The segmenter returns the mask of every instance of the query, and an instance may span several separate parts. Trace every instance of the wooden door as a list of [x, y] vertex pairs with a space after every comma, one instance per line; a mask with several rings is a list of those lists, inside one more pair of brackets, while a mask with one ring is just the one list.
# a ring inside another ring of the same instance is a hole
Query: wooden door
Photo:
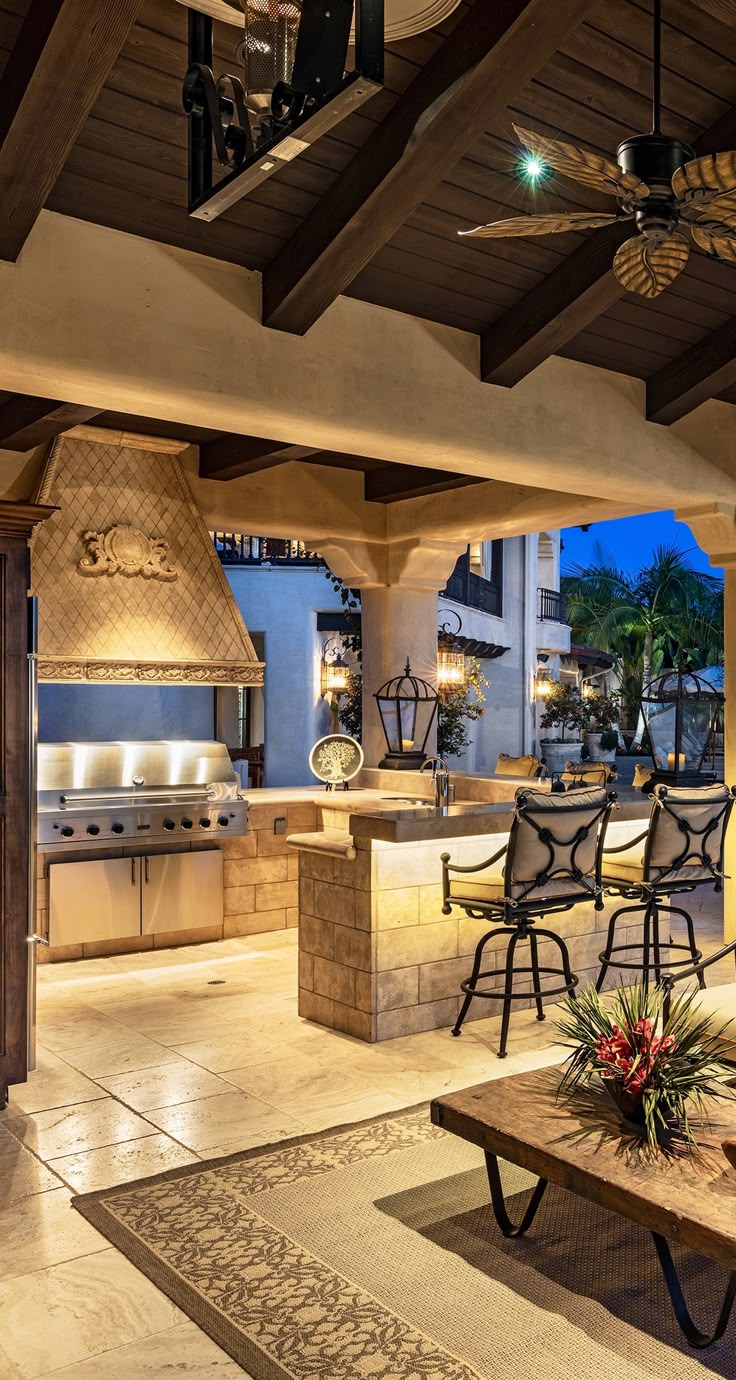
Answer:
[[29, 873], [36, 842], [30, 838], [30, 738], [31, 733], [28, 648], [28, 598], [30, 579], [29, 540], [34, 524], [54, 512], [51, 508], [0, 501], [0, 1109], [6, 1105], [9, 1085], [27, 1080], [28, 949]]

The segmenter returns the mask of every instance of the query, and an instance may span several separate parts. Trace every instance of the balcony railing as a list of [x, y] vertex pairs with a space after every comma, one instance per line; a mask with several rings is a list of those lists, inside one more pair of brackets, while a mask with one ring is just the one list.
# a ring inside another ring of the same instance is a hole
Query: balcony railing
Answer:
[[538, 587], [538, 620], [565, 624], [567, 619], [567, 601], [565, 596], [559, 591]]
[[502, 616], [502, 591], [500, 582], [490, 581], [470, 571], [469, 560], [467, 554], [459, 559], [441, 596], [489, 614]]
[[295, 539], [280, 539], [236, 533], [214, 532], [211, 534], [217, 554], [224, 566], [261, 566], [268, 565], [279, 566], [318, 567], [326, 565], [323, 559], [316, 553], [309, 550], [305, 543]]

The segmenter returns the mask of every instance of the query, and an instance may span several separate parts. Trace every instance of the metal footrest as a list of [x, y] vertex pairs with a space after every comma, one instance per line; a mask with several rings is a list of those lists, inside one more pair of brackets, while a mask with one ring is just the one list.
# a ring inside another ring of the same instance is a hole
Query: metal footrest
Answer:
[[[507, 993], [503, 988], [491, 991], [483, 991], [472, 985], [472, 979], [467, 979], [460, 984], [461, 990], [468, 995], [491, 999], [506, 1000], [533, 1000], [560, 995], [565, 992], [570, 992], [577, 986], [578, 978], [576, 974], [571, 974], [571, 981], [558, 988], [540, 989], [531, 989], [517, 992], [513, 991]], [[506, 976], [506, 968], [479, 972], [476, 982], [490, 978]], [[563, 969], [540, 967], [538, 969], [539, 976], [565, 977]], [[512, 976], [534, 975], [534, 969], [529, 968], [514, 968]]]

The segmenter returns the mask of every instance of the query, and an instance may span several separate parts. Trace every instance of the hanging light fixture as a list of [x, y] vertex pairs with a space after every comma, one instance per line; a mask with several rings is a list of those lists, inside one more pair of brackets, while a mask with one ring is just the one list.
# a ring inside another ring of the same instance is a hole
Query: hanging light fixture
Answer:
[[413, 674], [407, 657], [404, 673], [387, 681], [375, 694], [388, 751], [379, 764], [379, 768], [418, 770], [426, 759], [426, 745], [437, 710], [439, 697], [437, 690], [427, 682]]
[[341, 695], [349, 689], [350, 673], [350, 668], [343, 656], [344, 646], [336, 639], [330, 639], [324, 643], [322, 651], [321, 670], [321, 694]]
[[447, 620], [441, 624], [438, 633], [437, 682], [439, 693], [463, 689], [467, 684], [467, 667], [465, 654], [457, 639], [462, 627], [462, 621], [459, 614], [453, 610], [440, 611], [456, 618], [458, 625], [454, 632], [449, 630]]

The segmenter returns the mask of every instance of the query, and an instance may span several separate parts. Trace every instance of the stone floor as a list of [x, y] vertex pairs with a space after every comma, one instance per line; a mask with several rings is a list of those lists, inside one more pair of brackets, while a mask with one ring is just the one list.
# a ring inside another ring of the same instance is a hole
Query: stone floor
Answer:
[[[291, 930], [214, 944], [42, 967], [39, 972], [38, 1066], [26, 1085], [11, 1089], [11, 1105], [0, 1117], [0, 1374], [3, 1380], [52, 1376], [67, 1380], [161, 1380], [174, 1374], [193, 1380], [233, 1380], [244, 1373], [68, 1205], [70, 1196], [186, 1164], [413, 1105], [439, 1093], [559, 1060], [549, 1024], [539, 1025], [528, 1010], [513, 1017], [509, 1058], [495, 1058], [498, 1017], [471, 1022], [457, 1041], [442, 1029], [371, 1046], [302, 1021], [296, 1013], [296, 934]], [[717, 945], [721, 922], [715, 898], [708, 897], [697, 913], [698, 934], [708, 952]], [[732, 980], [730, 969], [713, 973], [712, 983]]]

